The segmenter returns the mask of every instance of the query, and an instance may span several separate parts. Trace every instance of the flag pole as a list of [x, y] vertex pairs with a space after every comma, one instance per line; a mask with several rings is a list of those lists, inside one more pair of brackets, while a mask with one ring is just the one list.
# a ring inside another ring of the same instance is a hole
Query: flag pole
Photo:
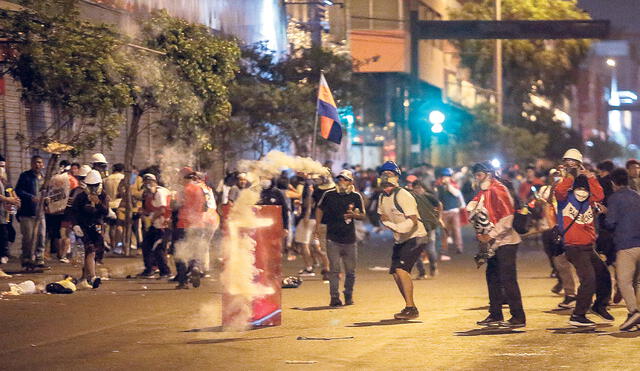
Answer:
[[316, 106], [315, 118], [314, 121], [314, 126], [313, 135], [312, 146], [311, 155], [313, 159], [316, 159], [316, 143], [317, 137], [318, 117], [318, 110]]

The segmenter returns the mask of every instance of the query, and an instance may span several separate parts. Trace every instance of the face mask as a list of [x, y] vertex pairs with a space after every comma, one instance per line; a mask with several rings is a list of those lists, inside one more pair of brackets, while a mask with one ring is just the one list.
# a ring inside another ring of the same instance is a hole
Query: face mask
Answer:
[[397, 187], [399, 184], [399, 177], [397, 176], [389, 176], [384, 174], [380, 176], [380, 185], [385, 188], [391, 186]]
[[349, 184], [344, 184], [338, 183], [336, 186], [337, 191], [340, 193], [350, 193], [352, 188], [353, 187]]
[[577, 200], [581, 202], [585, 201], [589, 196], [589, 192], [587, 190], [581, 189], [579, 189], [574, 191], [574, 194]]
[[267, 189], [271, 187], [271, 180], [265, 179], [267, 180], [262, 180], [260, 181], [260, 185], [263, 189]]

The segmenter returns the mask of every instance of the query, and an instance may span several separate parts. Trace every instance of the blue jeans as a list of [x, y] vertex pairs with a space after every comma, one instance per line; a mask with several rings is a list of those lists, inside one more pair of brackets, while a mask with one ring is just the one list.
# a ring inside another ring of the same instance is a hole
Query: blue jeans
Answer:
[[327, 239], [327, 254], [330, 266], [329, 276], [330, 290], [330, 294], [331, 298], [339, 298], [339, 274], [341, 270], [341, 260], [344, 265], [345, 271], [344, 293], [345, 297], [352, 297], [353, 289], [355, 282], [355, 272], [357, 257], [356, 243], [350, 244], [346, 244], [338, 243]]

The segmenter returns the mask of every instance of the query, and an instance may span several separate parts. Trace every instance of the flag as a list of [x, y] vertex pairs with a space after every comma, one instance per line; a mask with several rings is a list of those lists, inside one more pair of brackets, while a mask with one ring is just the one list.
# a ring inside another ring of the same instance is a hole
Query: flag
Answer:
[[320, 122], [320, 132], [322, 137], [337, 144], [341, 144], [342, 134], [342, 130], [340, 124], [340, 119], [338, 114], [337, 107], [324, 75], [321, 72], [317, 104], [317, 112]]

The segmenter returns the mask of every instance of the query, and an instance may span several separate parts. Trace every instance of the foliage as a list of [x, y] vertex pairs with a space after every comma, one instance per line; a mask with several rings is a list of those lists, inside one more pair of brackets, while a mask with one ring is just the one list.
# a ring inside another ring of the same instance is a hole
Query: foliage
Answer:
[[118, 135], [118, 128], [124, 119], [119, 112], [130, 103], [126, 86], [110, 74], [116, 63], [113, 56], [122, 45], [122, 41], [110, 27], [82, 21], [76, 8], [76, 0], [53, 0], [49, 1], [21, 1], [29, 9], [17, 12], [0, 11], [0, 21], [6, 37], [13, 41], [17, 52], [9, 63], [9, 74], [21, 83], [23, 99], [29, 103], [47, 103], [52, 108], [54, 123], [31, 140], [28, 146], [40, 148], [55, 139], [73, 145], [76, 152], [93, 147], [99, 140], [108, 144]]
[[218, 143], [215, 136], [216, 131], [223, 130], [231, 112], [228, 86], [235, 76], [240, 52], [236, 42], [215, 36], [205, 25], [191, 23], [179, 18], [171, 17], [165, 10], [153, 12], [150, 18], [143, 23], [141, 38], [147, 47], [163, 52], [163, 56], [158, 58], [160, 62], [169, 65], [161, 71], [174, 76], [164, 76], [170, 81], [178, 81], [182, 84], [178, 89], [174, 89], [173, 103], [161, 107], [171, 121], [179, 124], [166, 126], [171, 137], [196, 145], [199, 149], [210, 150]]
[[[564, 102], [570, 98], [570, 88], [575, 81], [577, 68], [588, 52], [590, 44], [589, 40], [503, 40], [504, 110], [506, 124], [538, 134], [544, 134], [553, 140], [547, 141], [547, 146], [540, 155], [552, 158], [559, 158], [566, 149], [572, 147], [581, 147], [581, 141], [578, 133], [564, 127], [554, 117], [554, 108], [564, 108]], [[503, 20], [578, 20], [589, 19], [589, 15], [577, 7], [576, 1], [537, 0], [503, 0]], [[470, 69], [472, 81], [482, 86], [493, 86], [493, 56], [495, 52], [495, 43], [490, 40], [461, 40], [455, 42], [461, 53], [461, 63]], [[462, 7], [452, 12], [452, 17], [456, 19], [473, 19], [488, 20], [493, 19], [493, 0], [472, 0], [464, 3]], [[547, 108], [532, 104], [532, 94], [549, 102]], [[531, 136], [530, 141], [535, 142], [535, 137]]]
[[[232, 121], [248, 122], [251, 134], [248, 138], [252, 149], [260, 151], [261, 146], [266, 142], [270, 146], [277, 146], [289, 141], [293, 143], [298, 153], [302, 155], [309, 154], [313, 133], [317, 94], [317, 82], [320, 76], [320, 71], [323, 71], [329, 83], [338, 106], [356, 104], [360, 89], [358, 82], [352, 78], [352, 63], [351, 59], [326, 49], [299, 47], [286, 56], [279, 56], [267, 49], [263, 43], [244, 46], [240, 73], [231, 88], [231, 99], [233, 107]], [[330, 144], [319, 138], [317, 147], [327, 150], [332, 148]]]

